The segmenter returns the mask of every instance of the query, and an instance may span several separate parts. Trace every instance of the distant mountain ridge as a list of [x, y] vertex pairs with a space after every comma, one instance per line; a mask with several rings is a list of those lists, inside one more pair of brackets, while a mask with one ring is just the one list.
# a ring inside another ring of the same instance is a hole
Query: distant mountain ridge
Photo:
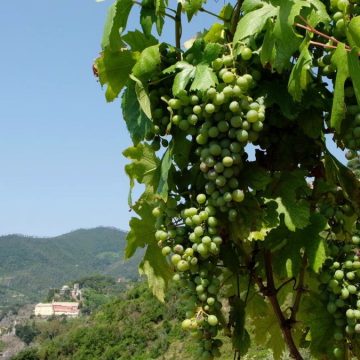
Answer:
[[9, 303], [37, 301], [45, 295], [50, 287], [58, 287], [69, 281], [93, 274], [106, 274], [131, 280], [136, 279], [138, 275], [137, 268], [141, 254], [139, 254], [129, 261], [124, 260], [125, 237], [126, 233], [115, 228], [105, 227], [99, 227], [91, 229], [80, 229], [55, 237], [37, 237], [22, 235], [10, 235], [0, 236], [0, 307]]

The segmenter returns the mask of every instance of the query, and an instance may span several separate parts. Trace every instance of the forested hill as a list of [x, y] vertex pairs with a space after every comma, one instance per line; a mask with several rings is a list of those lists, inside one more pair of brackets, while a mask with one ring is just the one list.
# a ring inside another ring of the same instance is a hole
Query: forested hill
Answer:
[[60, 236], [49, 238], [40, 238], [17, 235], [0, 236], [0, 304], [18, 301], [22, 303], [26, 300], [39, 300], [52, 287], [58, 287], [69, 281], [93, 274], [107, 274], [128, 279], [134, 279], [138, 277], [137, 265], [140, 257], [135, 257], [129, 261], [124, 262], [125, 233], [115, 228], [99, 227], [92, 229], [81, 229]]

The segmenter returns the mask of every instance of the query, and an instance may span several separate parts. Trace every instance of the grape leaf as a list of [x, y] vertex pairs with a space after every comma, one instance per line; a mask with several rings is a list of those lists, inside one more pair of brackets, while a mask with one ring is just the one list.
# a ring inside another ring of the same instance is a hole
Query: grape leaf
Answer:
[[161, 250], [156, 243], [148, 245], [146, 252], [142, 261], [139, 267], [139, 273], [147, 276], [149, 286], [155, 296], [162, 302], [164, 302], [165, 296], [165, 291], [169, 280], [172, 278], [173, 272], [171, 268], [167, 262], [165, 257], [162, 255]]
[[156, 21], [156, 19], [155, 8], [144, 6], [141, 7], [140, 16], [140, 23], [143, 31], [146, 36], [150, 36], [151, 34], [152, 29], [153, 25]]
[[242, 177], [246, 180], [245, 184], [252, 189], [257, 190], [264, 190], [271, 181], [272, 180], [270, 174], [263, 168], [254, 162], [249, 162], [251, 163], [246, 163], [243, 170], [242, 171]]
[[264, 1], [262, 0], [244, 0], [241, 8], [244, 13], [247, 13], [254, 10], [262, 7], [264, 3]]
[[100, 82], [102, 86], [107, 85], [107, 88], [105, 94], [106, 100], [109, 102], [113, 101], [119, 94], [121, 90], [126, 84], [129, 78], [131, 70], [135, 63], [134, 54], [127, 50], [121, 50], [117, 52], [104, 51], [99, 58], [97, 58], [95, 62], [95, 66], [97, 70]]
[[359, 54], [359, 49], [355, 47], [352, 51], [348, 53], [348, 64], [350, 76], [352, 81], [353, 87], [357, 100], [357, 101], [360, 106], [360, 67]]
[[313, 355], [323, 357], [329, 350], [333, 348], [334, 342], [334, 331], [335, 329], [333, 316], [327, 311], [326, 304], [320, 300], [321, 297], [319, 293], [311, 292], [307, 292], [302, 301], [298, 315], [298, 321], [303, 322], [305, 326], [309, 327], [311, 340], [310, 348]]
[[143, 50], [133, 68], [133, 74], [144, 83], [152, 77], [160, 68], [160, 61], [161, 63], [160, 56], [159, 45], [153, 45]]
[[186, 89], [187, 86], [192, 78], [194, 77], [196, 68], [192, 65], [185, 62], [181, 64], [181, 71], [176, 75], [174, 79], [172, 91], [173, 91], [173, 95], [176, 96], [181, 92]]
[[[254, 8], [253, 8], [244, 15], [238, 23], [236, 31], [234, 35], [233, 42], [235, 47], [239, 41], [249, 40], [250, 36], [255, 36], [259, 34], [263, 29], [268, 19], [272, 17], [277, 15], [277, 8], [270, 4], [262, 2], [263, 7], [259, 8], [260, 2], [258, 2]], [[246, 6], [247, 4], [243, 5]]]
[[183, 8], [187, 15], [188, 21], [190, 21], [195, 14], [199, 11], [204, 3], [206, 3], [206, 0], [185, 0], [183, 3]]
[[132, 217], [129, 224], [130, 226], [130, 230], [127, 235], [126, 239], [125, 258], [127, 259], [133, 256], [133, 255], [139, 247], [144, 248], [150, 239], [154, 239], [155, 227], [155, 222], [156, 220], [152, 214], [152, 208], [144, 199], [140, 198], [137, 202], [136, 211], [139, 217]]
[[347, 38], [349, 42], [349, 44], [353, 47], [360, 47], [360, 16], [355, 16], [357, 17], [353, 17], [348, 25], [346, 32]]
[[[329, 22], [329, 17], [322, 3], [318, 1], [313, 2], [309, 2], [305, 0], [278, 0], [270, 3], [262, 2], [262, 7], [259, 7], [261, 3], [257, 1], [253, 4], [246, 2], [245, 7], [248, 12], [239, 21], [233, 40], [234, 47], [243, 43], [248, 44], [260, 35], [266, 28], [266, 33], [260, 53], [262, 63], [270, 62], [274, 68], [281, 72], [285, 69], [290, 67], [290, 61], [293, 54], [297, 51], [302, 40], [301, 36], [295, 32], [295, 19], [300, 15], [307, 15], [315, 27], [320, 22]], [[274, 26], [266, 26], [273, 17], [274, 19]], [[261, 55], [262, 50], [266, 53]]]
[[288, 87], [289, 92], [292, 96], [295, 101], [301, 101], [303, 91], [306, 90], [311, 80], [310, 70], [312, 63], [312, 56], [309, 49], [310, 40], [306, 40], [302, 45], [302, 48], [299, 57], [296, 62], [292, 70], [289, 78]]
[[113, 3], [109, 9], [107, 18], [103, 34], [102, 45], [102, 50], [118, 51], [122, 48], [123, 43], [121, 38], [121, 34], [124, 30], [127, 24], [128, 17], [130, 12], [133, 5], [133, 0], [118, 0]]
[[204, 40], [207, 42], [211, 42], [213, 43], [217, 42], [221, 42], [222, 38], [222, 32], [224, 28], [224, 26], [223, 25], [218, 23], [214, 23], [209, 29], [204, 36]]
[[156, 28], [159, 35], [161, 35], [164, 24], [164, 20], [166, 8], [168, 4], [168, 0], [155, 0], [155, 4], [156, 24]]
[[223, 47], [219, 44], [215, 43], [207, 43], [205, 47], [202, 59], [202, 62], [210, 65], [212, 62], [214, 60], [219, 57], [220, 53], [223, 51]]
[[163, 156], [161, 161], [160, 170], [160, 175], [159, 182], [157, 190], [157, 194], [166, 202], [168, 197], [168, 191], [169, 187], [168, 183], [169, 173], [172, 166], [172, 147], [169, 146]]
[[[253, 321], [255, 342], [264, 347], [272, 350], [274, 359], [279, 360], [281, 357], [285, 349], [285, 345], [278, 321], [269, 303], [265, 303], [265, 306], [259, 307], [249, 315]], [[256, 297], [253, 297], [250, 302], [255, 302]], [[256, 302], [259, 303], [259, 300]]]
[[174, 133], [173, 138], [173, 155], [174, 161], [179, 168], [181, 170], [186, 169], [189, 163], [189, 158], [191, 150], [191, 146], [192, 144], [190, 140], [186, 138], [186, 133], [182, 131], [179, 131]]
[[123, 153], [125, 157], [132, 160], [132, 163], [126, 165], [125, 170], [130, 180], [130, 184], [129, 203], [132, 207], [131, 195], [132, 191], [136, 181], [141, 184], [145, 184], [145, 193], [154, 194], [158, 186], [159, 180], [159, 175], [160, 161], [157, 157], [153, 149], [147, 144], [140, 143], [136, 146], [133, 146], [126, 149]]
[[245, 328], [245, 302], [241, 300], [239, 296], [234, 296], [229, 299], [229, 301], [231, 308], [229, 315], [229, 322], [234, 329], [232, 335], [232, 339], [233, 349], [241, 355], [245, 355], [250, 347], [250, 337], [248, 333]]
[[152, 124], [151, 122], [142, 109], [137, 98], [136, 89], [135, 91], [136, 84], [132, 81], [130, 81], [122, 97], [122, 111], [124, 119], [133, 142], [136, 146], [140, 141], [142, 141], [150, 129]]
[[195, 91], [199, 90], [200, 91], [205, 91], [211, 87], [216, 85], [218, 82], [217, 76], [209, 65], [205, 63], [196, 66], [196, 70], [195, 72], [194, 79], [190, 88], [190, 90]]
[[150, 46], [156, 45], [158, 42], [156, 38], [151, 35], [149, 36], [144, 36], [146, 35], [138, 30], [134, 30], [136, 31], [130, 31], [124, 35], [122, 36], [122, 40], [126, 42], [130, 47], [132, 51], [136, 51], [141, 52], [146, 48]]
[[331, 113], [331, 117], [330, 121], [331, 127], [335, 128], [336, 131], [340, 132], [342, 120], [344, 119], [346, 111], [345, 107], [344, 94], [344, 86], [345, 82], [349, 75], [347, 52], [345, 48], [345, 44], [341, 43], [337, 47], [331, 59], [337, 70], [336, 73], [336, 79], [334, 88], [333, 103]]
[[[302, 251], [304, 250], [308, 260], [309, 267], [316, 273], [318, 273], [326, 259], [326, 247], [324, 239], [320, 235], [327, 225], [326, 219], [319, 214], [313, 214], [310, 219], [310, 225], [303, 229], [297, 229], [295, 233], [291, 232], [286, 233], [282, 233], [280, 238], [286, 240], [286, 244], [279, 249], [274, 257], [274, 268], [277, 274], [290, 278], [299, 274], [302, 258]], [[279, 230], [273, 233], [279, 234]], [[275, 242], [271, 242], [272, 246], [274, 246]]]
[[134, 81], [135, 81], [135, 90], [137, 98], [137, 99], [142, 110], [146, 116], [150, 119], [152, 119], [151, 107], [150, 98], [148, 92], [145, 88], [142, 82], [134, 76], [130, 74], [130, 78]]
[[278, 205], [277, 211], [279, 215], [284, 215], [284, 221], [289, 230], [294, 231], [298, 228], [302, 229], [309, 224], [310, 211], [308, 202], [307, 201], [297, 197], [297, 192], [300, 190], [306, 191], [307, 186], [304, 173], [301, 171], [295, 171], [291, 173], [284, 172], [277, 183], [273, 183], [270, 187], [270, 193], [267, 197], [276, 201]]

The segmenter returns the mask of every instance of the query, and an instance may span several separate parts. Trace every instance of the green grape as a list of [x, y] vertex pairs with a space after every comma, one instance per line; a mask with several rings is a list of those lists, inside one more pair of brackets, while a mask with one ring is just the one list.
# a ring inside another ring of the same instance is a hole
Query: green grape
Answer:
[[214, 315], [209, 315], [207, 319], [207, 322], [210, 324], [208, 325], [215, 326], [218, 324], [218, 320], [216, 316]]
[[240, 52], [241, 58], [246, 61], [250, 60], [252, 56], [252, 51], [251, 49], [247, 47], [243, 47]]
[[204, 204], [206, 201], [206, 195], [204, 194], [198, 194], [196, 198], [197, 202], [200, 204]]
[[235, 75], [230, 71], [226, 71], [221, 77], [224, 82], [229, 84], [230, 83], [231, 83], [235, 81]]

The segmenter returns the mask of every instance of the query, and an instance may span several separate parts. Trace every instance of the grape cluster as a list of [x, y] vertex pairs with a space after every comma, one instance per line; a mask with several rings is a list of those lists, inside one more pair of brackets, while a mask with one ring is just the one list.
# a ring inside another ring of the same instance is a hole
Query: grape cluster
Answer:
[[[244, 148], [249, 142], [256, 141], [262, 128], [265, 117], [265, 106], [262, 97], [254, 100], [251, 93], [256, 84], [252, 75], [246, 74], [239, 75], [232, 55], [225, 55], [213, 61], [212, 66], [218, 78], [218, 85], [204, 92], [191, 92], [185, 89], [174, 97], [169, 97], [165, 90], [155, 89], [150, 91], [150, 99], [156, 98], [152, 106], [156, 131], [161, 136], [184, 132], [195, 150], [189, 165], [199, 173], [201, 181], [194, 185], [190, 179], [186, 187], [189, 191], [185, 194], [171, 193], [166, 203], [159, 201], [152, 213], [157, 219], [155, 236], [163, 255], [168, 257], [175, 270], [174, 280], [182, 282], [190, 300], [186, 318], [181, 325], [183, 329], [191, 331], [192, 335], [200, 340], [199, 359], [205, 360], [220, 356], [221, 341], [215, 337], [223, 324], [219, 296], [221, 282], [229, 271], [223, 266], [220, 256], [221, 246], [224, 241], [223, 232], [224, 220], [234, 221], [238, 216], [239, 207], [245, 198], [247, 189], [242, 188], [238, 180], [244, 157]], [[244, 48], [241, 53], [241, 60], [248, 61], [252, 54]], [[157, 99], [161, 93], [162, 103]]]
[[327, 311], [333, 315], [335, 327], [334, 334], [334, 341], [333, 356], [336, 358], [343, 358], [344, 354], [344, 350], [346, 342], [351, 343], [352, 338], [360, 338], [360, 266], [359, 251], [360, 237], [358, 233], [352, 236], [351, 243], [346, 243], [338, 241], [333, 241], [330, 247], [332, 254], [332, 258], [327, 260], [319, 277], [323, 300], [327, 302]]
[[193, 335], [199, 338], [201, 343], [200, 349], [201, 359], [210, 359], [220, 355], [219, 349], [221, 342], [215, 338], [220, 327], [218, 315], [222, 305], [218, 298], [220, 283], [219, 279], [223, 270], [217, 267], [218, 257], [223, 240], [219, 233], [219, 220], [215, 217], [216, 211], [214, 207], [204, 205], [206, 198], [200, 193], [196, 198], [197, 206], [183, 208], [179, 213], [169, 210], [168, 206], [154, 208], [153, 213], [159, 220], [155, 236], [161, 248], [163, 256], [169, 256], [176, 272], [174, 276], [174, 281], [181, 281], [187, 289], [191, 301], [187, 313], [187, 317], [182, 324], [182, 329], [192, 331]]
[[265, 108], [263, 98], [254, 99], [248, 94], [255, 83], [253, 78], [250, 74], [238, 75], [235, 68], [224, 67], [224, 58], [219, 58], [212, 63], [217, 70], [219, 85], [215, 88], [211, 88], [204, 94], [188, 95], [185, 91], [176, 97], [169, 99], [168, 104], [172, 113], [171, 122], [180, 129], [193, 136], [197, 144], [196, 154], [199, 158], [199, 167], [206, 181], [204, 192], [207, 196], [208, 204], [217, 208], [222, 212], [228, 214], [229, 221], [234, 221], [238, 215], [236, 208], [238, 203], [244, 201], [244, 192], [239, 186], [238, 177], [242, 168], [242, 156], [244, 152], [244, 148], [248, 142], [254, 142], [258, 139], [259, 133], [263, 128], [263, 122], [265, 118]]

